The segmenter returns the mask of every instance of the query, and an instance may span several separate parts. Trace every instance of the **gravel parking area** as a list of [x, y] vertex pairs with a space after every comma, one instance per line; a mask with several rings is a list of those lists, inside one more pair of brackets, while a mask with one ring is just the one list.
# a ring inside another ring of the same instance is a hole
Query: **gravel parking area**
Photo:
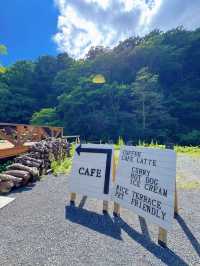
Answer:
[[197, 185], [200, 189], [200, 157], [190, 156], [185, 155], [181, 154], [182, 155], [178, 155], [177, 166], [177, 179], [179, 187], [184, 187], [184, 184], [187, 188], [187, 184], [190, 185], [191, 183], [193, 187], [197, 187]]
[[33, 187], [28, 187], [22, 190], [18, 190], [10, 195], [17, 199], [0, 210], [0, 265], [27, 265], [25, 266], [34, 265], [64, 265], [143, 265], [200, 265], [200, 213], [199, 208], [200, 204], [199, 189], [185, 190], [187, 189], [179, 189], [178, 193], [180, 210], [180, 214], [174, 222], [173, 230], [168, 235], [168, 248], [164, 249], [157, 245], [157, 238], [158, 228], [152, 224], [147, 225], [143, 219], [134, 214], [122, 208], [121, 214], [121, 218], [114, 219], [112, 215], [112, 205], [110, 204], [109, 215], [102, 215], [102, 202], [97, 200], [78, 197], [76, 207], [70, 207], [68, 204], [67, 177], [63, 176], [56, 177], [52, 176], [48, 176], [43, 179]]

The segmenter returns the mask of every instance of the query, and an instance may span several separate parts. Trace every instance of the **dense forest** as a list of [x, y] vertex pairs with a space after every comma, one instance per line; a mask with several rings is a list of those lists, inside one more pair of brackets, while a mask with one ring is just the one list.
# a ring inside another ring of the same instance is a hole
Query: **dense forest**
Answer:
[[[136, 141], [141, 140], [149, 141], [156, 140], [161, 143], [168, 141], [183, 144], [200, 145], [200, 28], [194, 31], [188, 31], [180, 27], [164, 33], [156, 30], [143, 37], [132, 37], [120, 43], [112, 49], [101, 47], [92, 47], [84, 59], [74, 60], [65, 53], [60, 54], [54, 57], [46, 55], [40, 57], [34, 61], [19, 61], [0, 73], [0, 122], [43, 124], [64, 126], [66, 135], [78, 134], [89, 140], [117, 140], [120, 135], [123, 139]], [[92, 82], [93, 77], [99, 73], [105, 77], [105, 83], [99, 84]]]

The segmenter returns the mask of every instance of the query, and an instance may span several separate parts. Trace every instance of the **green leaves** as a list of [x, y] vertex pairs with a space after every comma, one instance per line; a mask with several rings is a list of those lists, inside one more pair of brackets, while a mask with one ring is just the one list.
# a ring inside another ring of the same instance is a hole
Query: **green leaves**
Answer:
[[[1, 44], [0, 45], [0, 55], [3, 54], [1, 55], [6, 55], [7, 54], [7, 50], [6, 46], [5, 46]], [[6, 72], [6, 68], [4, 67], [0, 64], [0, 74], [4, 74]]]
[[[141, 139], [147, 141], [153, 139], [163, 142], [170, 141], [178, 143], [199, 145], [200, 119], [200, 28], [190, 32], [180, 27], [164, 33], [158, 30], [153, 31], [143, 37], [132, 37], [122, 42], [116, 47], [112, 49], [101, 47], [92, 47], [85, 59], [77, 60], [72, 59], [65, 53], [55, 56], [42, 56], [33, 62], [27, 60], [18, 62], [7, 68], [5, 73], [0, 73], [0, 121], [6, 122], [25, 123], [31, 122], [36, 124], [57, 125], [64, 125], [67, 134], [80, 134], [88, 139], [110, 139], [117, 140], [120, 135], [126, 140], [136, 140]], [[0, 44], [0, 53], [5, 53], [6, 48]], [[97, 83], [91, 80], [97, 75]], [[0, 68], [0, 72], [4, 72], [5, 68]]]
[[54, 108], [44, 108], [37, 112], [34, 113], [30, 122], [34, 125], [44, 125], [53, 126], [57, 126], [61, 123], [58, 121], [57, 120], [57, 116], [56, 109]]
[[7, 50], [6, 46], [5, 46], [1, 44], [0, 45], [0, 54], [2, 54], [6, 55], [7, 54]]

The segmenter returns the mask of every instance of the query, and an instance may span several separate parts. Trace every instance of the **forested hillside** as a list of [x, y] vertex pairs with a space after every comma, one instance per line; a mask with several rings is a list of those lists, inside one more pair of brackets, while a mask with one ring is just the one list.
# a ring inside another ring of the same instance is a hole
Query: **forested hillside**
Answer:
[[[128, 39], [112, 49], [100, 47], [92, 48], [84, 60], [74, 60], [66, 54], [60, 54], [56, 57], [48, 56], [42, 56], [35, 61], [19, 61], [7, 68], [6, 72], [0, 74], [0, 122], [43, 124], [65, 126], [65, 134], [78, 134], [90, 140], [95, 139], [116, 140], [120, 136], [127, 140], [143, 140], [148, 141], [155, 140], [162, 142], [170, 140], [176, 143], [198, 145], [200, 144], [200, 29], [193, 31], [188, 31], [178, 28], [167, 32], [154, 31], [143, 37], [134, 37]], [[92, 77], [97, 74], [102, 74], [107, 82], [101, 84], [92, 83]]]

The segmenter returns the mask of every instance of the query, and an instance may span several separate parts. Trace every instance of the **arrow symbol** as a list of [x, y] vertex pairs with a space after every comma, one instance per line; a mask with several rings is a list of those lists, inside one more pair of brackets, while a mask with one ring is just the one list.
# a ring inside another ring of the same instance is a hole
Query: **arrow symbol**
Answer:
[[110, 176], [111, 163], [112, 157], [112, 149], [94, 148], [83, 148], [80, 143], [80, 145], [76, 148], [77, 155], [78, 154], [80, 157], [81, 153], [96, 153], [105, 154], [107, 155], [106, 162], [105, 178], [104, 185], [104, 194], [109, 194], [109, 190]]

